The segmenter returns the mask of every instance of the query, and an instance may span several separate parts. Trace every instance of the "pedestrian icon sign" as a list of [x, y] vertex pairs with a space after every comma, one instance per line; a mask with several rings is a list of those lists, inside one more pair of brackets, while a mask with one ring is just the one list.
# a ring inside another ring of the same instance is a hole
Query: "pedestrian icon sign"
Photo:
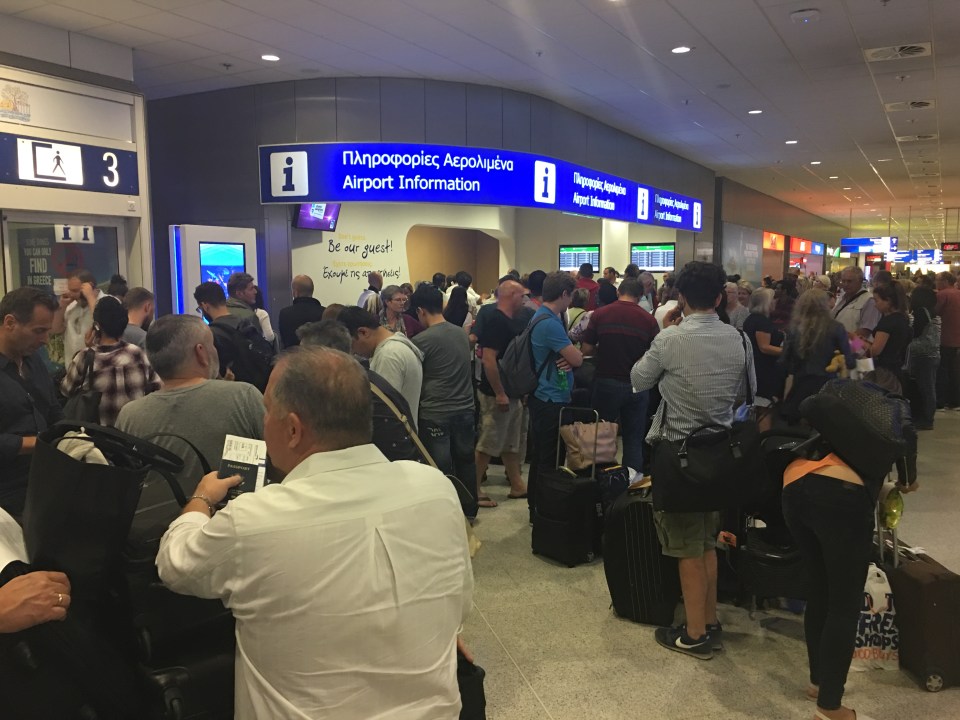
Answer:
[[534, 166], [534, 200], [539, 203], [548, 204], [555, 204], [556, 200], [556, 164], [544, 161], [535, 161]]
[[271, 184], [271, 194], [275, 197], [305, 197], [309, 192], [308, 154], [304, 151], [292, 151], [288, 152], [273, 152], [270, 156]]
[[17, 138], [18, 166], [18, 175], [21, 180], [77, 186], [84, 186], [83, 162], [81, 146], [27, 138]]

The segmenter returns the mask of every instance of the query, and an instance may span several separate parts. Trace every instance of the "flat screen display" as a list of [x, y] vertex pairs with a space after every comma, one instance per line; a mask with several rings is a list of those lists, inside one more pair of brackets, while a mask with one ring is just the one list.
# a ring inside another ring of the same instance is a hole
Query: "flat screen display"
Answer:
[[295, 227], [302, 229], [333, 231], [336, 229], [341, 207], [341, 203], [303, 203], [299, 207], [294, 223]]
[[599, 244], [585, 244], [583, 245], [560, 245], [559, 250], [559, 269], [562, 271], [578, 271], [581, 265], [588, 262], [592, 264], [594, 272], [600, 272], [600, 248]]
[[228, 294], [227, 287], [227, 281], [232, 272], [245, 272], [245, 245], [241, 243], [216, 243], [200, 242], [199, 247], [201, 278], [203, 282], [211, 281], [216, 282], [223, 287], [225, 294]]
[[630, 244], [631, 263], [636, 265], [642, 270], [653, 272], [666, 272], [675, 270], [675, 244]]

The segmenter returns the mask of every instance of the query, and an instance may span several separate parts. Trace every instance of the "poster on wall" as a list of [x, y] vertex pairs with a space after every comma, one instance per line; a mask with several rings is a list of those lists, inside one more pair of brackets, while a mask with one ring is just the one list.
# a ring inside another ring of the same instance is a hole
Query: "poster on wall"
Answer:
[[722, 264], [725, 271], [728, 275], [740, 275], [742, 279], [746, 280], [756, 285], [760, 283], [762, 276], [762, 262], [763, 234], [761, 230], [729, 223], [723, 223], [722, 258]]
[[[65, 291], [67, 274], [78, 269], [91, 270], [103, 290], [107, 287], [110, 276], [118, 272], [118, 262], [116, 228], [102, 227], [80, 227], [45, 225], [28, 225], [30, 226], [15, 228], [17, 275], [20, 287], [28, 286], [58, 295]], [[85, 236], [92, 238], [92, 242], [77, 241]]]

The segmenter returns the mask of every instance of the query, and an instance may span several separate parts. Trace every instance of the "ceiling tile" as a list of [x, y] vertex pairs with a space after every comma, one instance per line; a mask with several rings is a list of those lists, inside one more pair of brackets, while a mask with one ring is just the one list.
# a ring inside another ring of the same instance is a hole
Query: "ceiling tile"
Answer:
[[127, 24], [171, 38], [183, 38], [212, 31], [213, 27], [189, 19], [177, 14], [165, 12], [158, 13], [154, 13], [129, 20]]
[[155, 8], [149, 6], [133, 0], [57, 0], [58, 5], [84, 11], [97, 16], [120, 22], [157, 12]]
[[35, 22], [69, 31], [80, 31], [99, 26], [110, 24], [111, 20], [67, 7], [47, 4], [19, 13], [18, 17]]
[[112, 23], [110, 24], [85, 30], [83, 34], [112, 42], [126, 47], [137, 48], [145, 45], [165, 41], [166, 37], [121, 23]]

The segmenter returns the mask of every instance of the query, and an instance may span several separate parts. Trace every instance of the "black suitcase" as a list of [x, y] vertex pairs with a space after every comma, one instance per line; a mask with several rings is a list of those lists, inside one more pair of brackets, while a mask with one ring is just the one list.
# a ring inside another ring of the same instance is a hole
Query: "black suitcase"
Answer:
[[915, 554], [905, 546], [899, 549], [896, 565], [885, 563], [884, 568], [893, 591], [900, 645], [899, 652], [901, 666], [919, 678], [921, 685], [931, 692], [936, 692], [948, 686], [960, 684], [960, 631], [955, 620], [960, 611], [960, 577], [925, 554]]
[[[601, 552], [603, 525], [603, 513], [599, 489], [596, 479], [596, 465], [591, 465], [589, 477], [583, 477], [564, 467], [541, 469], [537, 481], [533, 514], [532, 549], [534, 554], [548, 557], [571, 567], [593, 561]], [[563, 414], [570, 410], [585, 411], [581, 408], [563, 408], [560, 413], [560, 423], [562, 427]], [[563, 447], [562, 439], [558, 438], [558, 450]], [[592, 412], [598, 423], [599, 417], [596, 411], [586, 410]]]
[[603, 540], [604, 570], [614, 610], [618, 616], [637, 622], [661, 626], [672, 625], [676, 609], [681, 593], [676, 559], [662, 555], [654, 523], [652, 496], [649, 487], [628, 490], [615, 502], [606, 519]]

